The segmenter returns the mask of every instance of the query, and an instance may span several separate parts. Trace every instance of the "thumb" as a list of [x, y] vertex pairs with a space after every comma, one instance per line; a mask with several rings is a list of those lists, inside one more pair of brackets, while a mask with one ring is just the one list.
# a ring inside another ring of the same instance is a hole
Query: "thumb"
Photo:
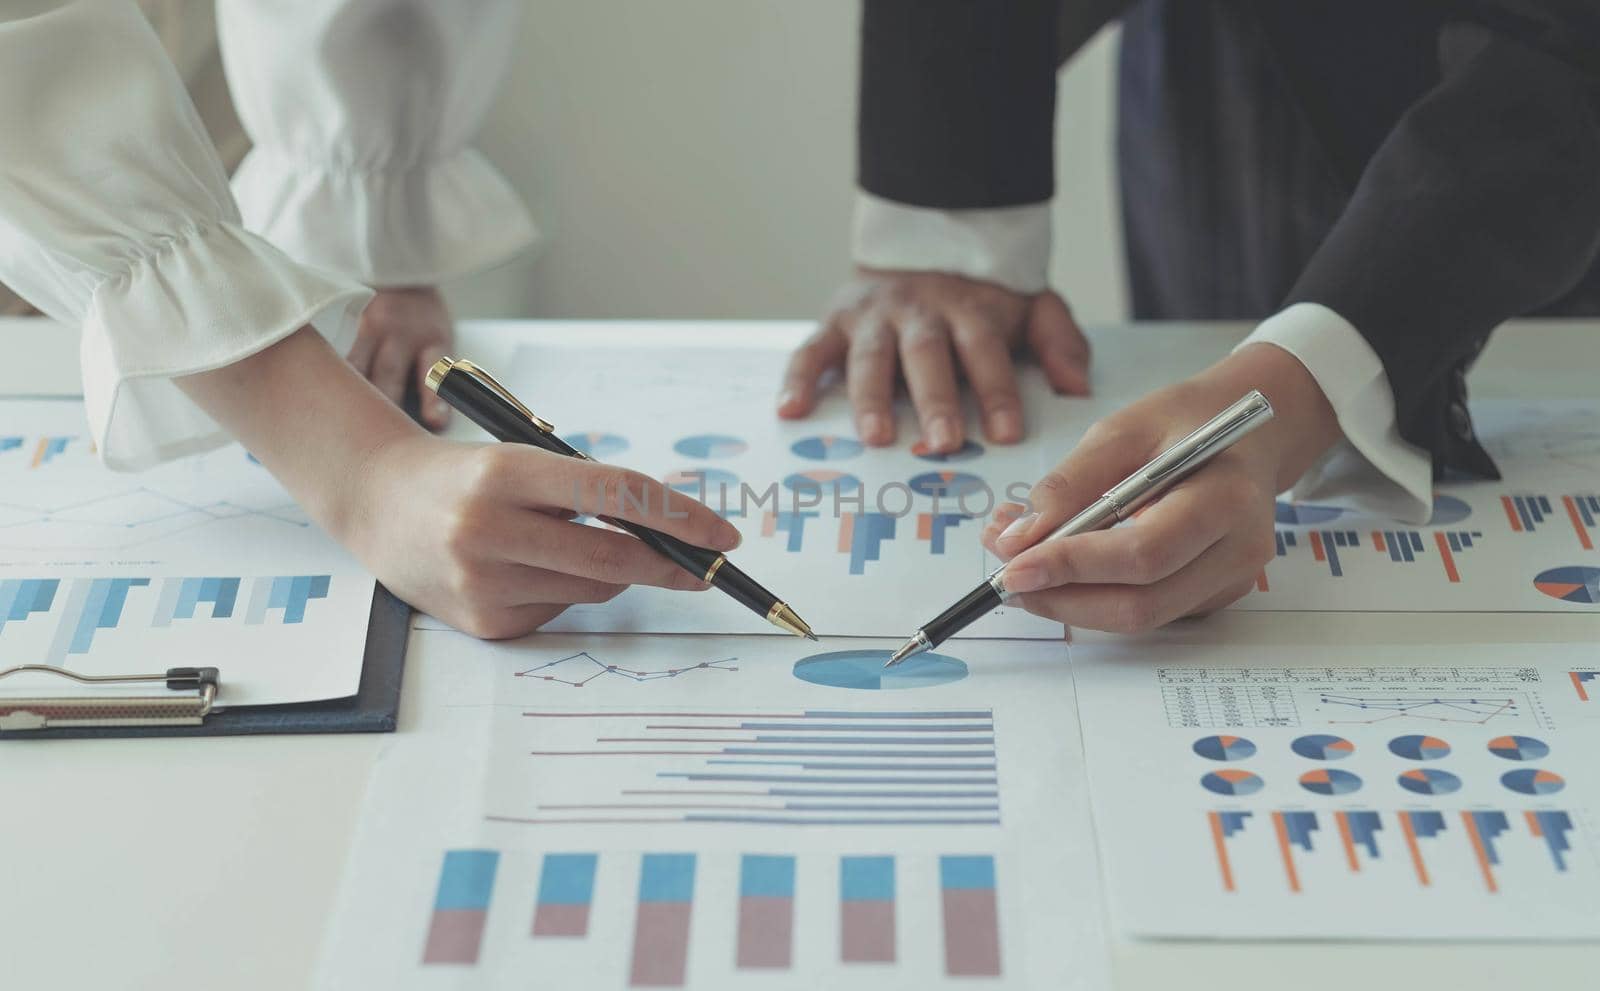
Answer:
[[1037, 482], [1029, 491], [1027, 512], [1009, 525], [996, 540], [996, 549], [1004, 556], [1012, 556], [1033, 545], [1088, 506], [1145, 462], [1148, 445], [1139, 434], [1102, 424], [1095, 426], [1066, 458]]

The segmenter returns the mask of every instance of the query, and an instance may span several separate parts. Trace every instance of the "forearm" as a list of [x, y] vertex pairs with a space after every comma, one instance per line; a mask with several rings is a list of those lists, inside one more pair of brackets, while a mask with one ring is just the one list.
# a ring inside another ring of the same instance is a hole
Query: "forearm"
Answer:
[[423, 431], [377, 391], [311, 328], [305, 328], [241, 361], [214, 370], [175, 379], [179, 389], [237, 439], [277, 477], [319, 524], [337, 539], [348, 543], [360, 519], [358, 490], [374, 458], [393, 443], [424, 435]]

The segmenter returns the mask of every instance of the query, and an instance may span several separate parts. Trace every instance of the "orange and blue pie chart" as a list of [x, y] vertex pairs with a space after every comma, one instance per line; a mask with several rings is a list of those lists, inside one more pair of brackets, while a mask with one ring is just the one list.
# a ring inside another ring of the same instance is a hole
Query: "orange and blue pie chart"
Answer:
[[568, 444], [582, 453], [596, 459], [603, 460], [626, 451], [629, 446], [628, 440], [620, 435], [602, 432], [585, 432], [562, 437]]
[[728, 435], [716, 434], [702, 434], [684, 438], [676, 442], [673, 448], [678, 454], [693, 458], [714, 459], [733, 457], [744, 453], [748, 448], [747, 443], [740, 438]]
[[1553, 794], [1562, 790], [1565, 785], [1564, 778], [1552, 771], [1528, 768], [1509, 771], [1501, 776], [1501, 783], [1510, 790], [1526, 795], [1536, 796]]
[[1245, 796], [1257, 793], [1264, 787], [1264, 781], [1260, 776], [1248, 771], [1237, 769], [1223, 769], [1203, 775], [1200, 782], [1203, 787], [1210, 791], [1221, 795], [1236, 796]]
[[1527, 736], [1507, 735], [1494, 738], [1488, 742], [1487, 748], [1493, 754], [1508, 760], [1523, 761], [1542, 759], [1550, 753], [1550, 747], [1541, 740]]
[[828, 435], [821, 435], [801, 439], [791, 445], [791, 451], [798, 456], [811, 460], [822, 461], [844, 460], [860, 455], [865, 447], [857, 440], [847, 437]]
[[1342, 760], [1354, 752], [1355, 746], [1351, 741], [1339, 736], [1328, 734], [1309, 734], [1295, 739], [1291, 744], [1291, 748], [1297, 755], [1310, 759], [1324, 761]]
[[1198, 755], [1214, 761], [1234, 761], [1249, 758], [1257, 752], [1256, 745], [1247, 738], [1231, 735], [1213, 735], [1200, 738], [1193, 743], [1192, 750]]
[[1452, 752], [1448, 742], [1436, 737], [1424, 735], [1404, 735], [1392, 739], [1388, 745], [1391, 752], [1400, 757], [1412, 760], [1435, 760], [1444, 758]]
[[792, 492], [821, 495], [829, 493], [852, 494], [861, 488], [861, 482], [857, 477], [848, 473], [826, 469], [811, 469], [787, 475], [782, 484]]
[[1344, 770], [1328, 768], [1319, 768], [1303, 773], [1298, 780], [1302, 787], [1308, 791], [1322, 795], [1340, 795], [1352, 793], [1360, 789], [1363, 782], [1358, 775]]
[[914, 455], [922, 460], [939, 463], [959, 462], [972, 460], [981, 456], [984, 452], [983, 446], [971, 440], [965, 441], [959, 449], [947, 452], [931, 452], [925, 443], [920, 440], [913, 444], [911, 450]]
[[1600, 568], [1584, 566], [1568, 566], [1546, 570], [1534, 577], [1534, 585], [1537, 590], [1548, 596], [1562, 601], [1585, 604], [1600, 604]]
[[1461, 788], [1461, 781], [1457, 776], [1449, 772], [1434, 768], [1419, 768], [1406, 771], [1398, 776], [1398, 784], [1407, 790], [1418, 794], [1431, 795], [1441, 795], [1453, 793]]
[[978, 493], [987, 489], [987, 483], [980, 477], [960, 472], [948, 471], [937, 471], [920, 474], [911, 478], [908, 483], [911, 490], [921, 495], [943, 498], [957, 498]]

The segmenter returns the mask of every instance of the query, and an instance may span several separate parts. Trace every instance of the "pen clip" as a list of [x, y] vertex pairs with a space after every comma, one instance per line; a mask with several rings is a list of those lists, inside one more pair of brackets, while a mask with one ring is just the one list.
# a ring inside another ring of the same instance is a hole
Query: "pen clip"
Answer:
[[552, 435], [555, 431], [554, 425], [533, 413], [487, 371], [469, 360], [459, 359], [452, 362], [452, 367], [473, 377], [518, 412], [523, 415], [541, 431]]

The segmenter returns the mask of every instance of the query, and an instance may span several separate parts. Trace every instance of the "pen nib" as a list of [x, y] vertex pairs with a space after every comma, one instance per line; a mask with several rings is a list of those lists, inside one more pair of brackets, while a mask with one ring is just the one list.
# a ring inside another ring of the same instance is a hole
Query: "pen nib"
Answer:
[[920, 631], [919, 634], [912, 637], [893, 653], [883, 666], [887, 668], [895, 666], [907, 658], [931, 649]]
[[794, 635], [804, 637], [813, 641], [818, 640], [807, 623], [785, 603], [779, 602], [774, 605], [768, 614], [767, 618], [770, 623]]

